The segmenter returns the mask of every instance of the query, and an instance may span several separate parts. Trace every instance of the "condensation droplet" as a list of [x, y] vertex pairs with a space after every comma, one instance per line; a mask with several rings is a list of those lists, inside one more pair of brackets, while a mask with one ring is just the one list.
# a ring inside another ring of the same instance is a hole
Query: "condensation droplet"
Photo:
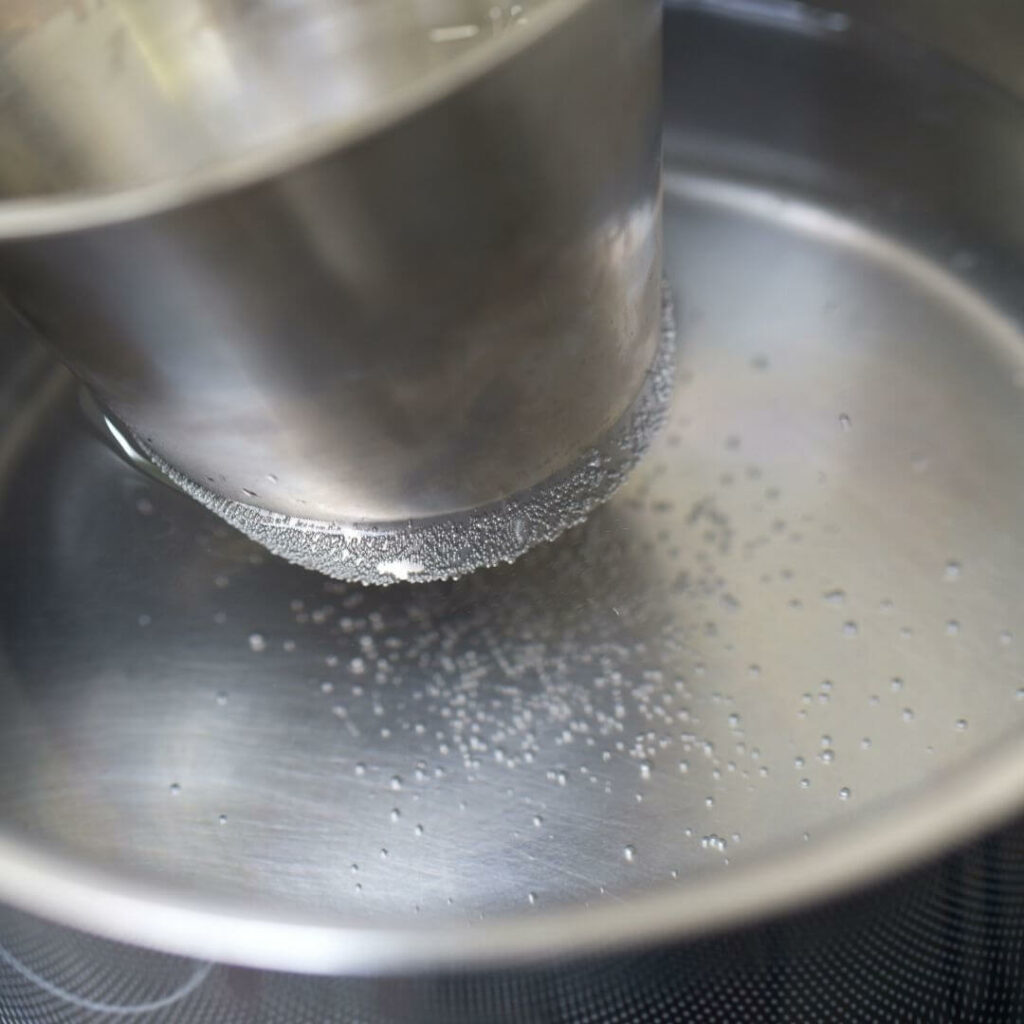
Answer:
[[847, 787], [841, 787], [838, 793], [839, 799], [845, 801], [850, 799], [851, 795], [851, 790]]
[[628, 862], [634, 862], [636, 855], [635, 847], [631, 844], [624, 847], [623, 852], [624, 859]]
[[249, 634], [248, 643], [251, 650], [256, 653], [260, 653], [265, 651], [267, 646], [267, 641], [263, 634], [256, 632]]

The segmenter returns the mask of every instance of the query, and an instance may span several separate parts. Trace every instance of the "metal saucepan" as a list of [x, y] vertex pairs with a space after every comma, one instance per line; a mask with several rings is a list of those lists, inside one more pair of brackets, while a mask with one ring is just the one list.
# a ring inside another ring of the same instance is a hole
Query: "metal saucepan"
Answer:
[[[205, 504], [277, 552], [333, 575], [367, 581], [438, 578], [510, 557], [578, 520], [618, 482], [644, 431], [636, 407], [661, 340], [659, 3], [655, 0], [536, 0], [532, 3], [281, 0], [135, 0], [113, 4], [23, 4], [0, 16], [0, 199], [0, 291], [93, 391], [121, 433]], [[467, 512], [479, 537], [463, 544]]]
[[[513, 564], [448, 583], [370, 588], [331, 582], [271, 558], [182, 495], [133, 472], [82, 424], [74, 381], [22, 339], [6, 334], [0, 456], [0, 862], [0, 1016], [16, 1023], [137, 1018], [178, 1022], [998, 1020], [1024, 1017], [1024, 684], [1024, 397], [1024, 111], [1011, 78], [989, 79], [982, 5], [888, 5], [885, 12], [726, 0], [665, 9], [665, 258], [680, 317], [677, 387], [668, 424], [627, 484], [583, 525]], [[928, 46], [957, 45], [957, 62]]]

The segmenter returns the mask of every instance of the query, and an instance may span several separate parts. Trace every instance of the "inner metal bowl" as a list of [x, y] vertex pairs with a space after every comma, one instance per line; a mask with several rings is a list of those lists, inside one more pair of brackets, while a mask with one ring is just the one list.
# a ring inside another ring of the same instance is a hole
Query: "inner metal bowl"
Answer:
[[665, 252], [679, 311], [680, 358], [674, 411], [655, 448], [613, 501], [580, 527], [515, 564], [450, 583], [376, 589], [329, 582], [269, 558], [181, 496], [131, 472], [84, 428], [68, 377], [10, 344], [0, 457], [0, 817], [0, 897], [19, 908], [93, 933], [204, 959], [291, 971], [374, 973], [621, 949], [761, 918], [894, 874], [1019, 813], [1024, 799], [1023, 590], [1024, 181], [1018, 172], [1024, 115], [1015, 100], [941, 59], [847, 19], [794, 9], [729, 5], [729, 17], [671, 7], [666, 18]]

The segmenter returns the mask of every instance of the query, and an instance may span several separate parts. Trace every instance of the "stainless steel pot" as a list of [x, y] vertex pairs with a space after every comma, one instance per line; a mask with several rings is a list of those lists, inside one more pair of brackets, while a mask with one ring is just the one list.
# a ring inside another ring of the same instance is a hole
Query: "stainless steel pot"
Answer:
[[452, 583], [379, 589], [331, 583], [267, 557], [183, 497], [131, 472], [83, 427], [69, 377], [11, 338], [6, 364], [0, 475], [0, 895], [0, 1012], [15, 1023], [124, 1017], [180, 1022], [333, 1021], [1020, 1020], [1023, 1004], [1024, 550], [1020, 525], [1024, 491], [1024, 292], [1024, 112], [1013, 94], [857, 13], [735, 2], [668, 7], [665, 25], [665, 262], [681, 313], [678, 388], [667, 427], [623, 489], [581, 528], [511, 565]]
[[[621, 436], [640, 431], [634, 408], [661, 339], [659, 5], [653, 0], [548, 0], [529, 4], [445, 3], [238, 2], [135, 0], [105, 5], [16, 6], [4, 19], [0, 193], [0, 290], [93, 391], [126, 437], [200, 500], [280, 554], [337, 576], [384, 582], [409, 574], [428, 580], [507, 558], [576, 521], [622, 478]], [[472, 546], [457, 543], [465, 513], [498, 508], [496, 520]], [[600, 480], [558, 486], [596, 451], [609, 470]]]

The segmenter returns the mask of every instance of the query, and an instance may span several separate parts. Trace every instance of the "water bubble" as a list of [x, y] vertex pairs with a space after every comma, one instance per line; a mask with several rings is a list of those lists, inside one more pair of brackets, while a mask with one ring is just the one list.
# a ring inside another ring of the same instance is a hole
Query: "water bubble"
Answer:
[[635, 846], [629, 844], [624, 847], [623, 852], [624, 859], [628, 862], [632, 863], [635, 859], [636, 855]]
[[263, 634], [256, 632], [249, 634], [248, 643], [251, 650], [256, 653], [260, 653], [265, 651], [267, 647], [267, 641]]

